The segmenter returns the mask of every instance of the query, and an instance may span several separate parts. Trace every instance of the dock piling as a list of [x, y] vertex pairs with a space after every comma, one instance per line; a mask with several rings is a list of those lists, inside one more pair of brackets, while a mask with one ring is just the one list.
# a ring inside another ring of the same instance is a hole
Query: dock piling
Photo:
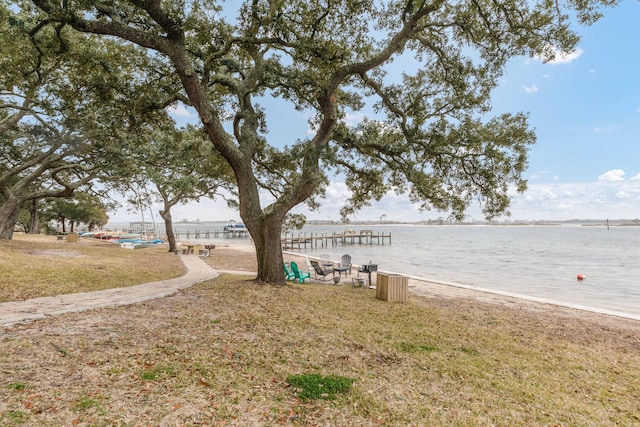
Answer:
[[332, 247], [359, 244], [359, 245], [366, 244], [372, 245], [373, 244], [384, 245], [386, 239], [391, 245], [391, 233], [377, 232], [373, 230], [363, 230], [358, 233], [353, 232], [353, 230], [348, 230], [342, 233], [334, 232], [330, 234], [319, 233], [298, 233], [296, 238], [292, 232], [290, 237], [286, 232], [282, 238], [282, 245], [283, 249], [306, 249], [308, 243], [311, 249], [317, 249], [319, 245], [323, 248], [328, 247], [330, 243]]

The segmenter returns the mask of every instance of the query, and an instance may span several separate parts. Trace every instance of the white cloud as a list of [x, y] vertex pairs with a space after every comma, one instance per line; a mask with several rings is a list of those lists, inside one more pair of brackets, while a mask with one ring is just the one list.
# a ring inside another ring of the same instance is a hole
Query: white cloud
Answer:
[[638, 174], [630, 178], [632, 180], [640, 180], [640, 173], [638, 173]]
[[522, 90], [526, 93], [535, 93], [539, 91], [539, 89], [536, 85], [533, 85], [529, 86], [522, 86]]
[[354, 113], [347, 113], [345, 119], [346, 124], [351, 127], [355, 126], [359, 123], [365, 118], [365, 114], [361, 112], [358, 112]]
[[[640, 200], [640, 173], [638, 179], [633, 181], [621, 179], [613, 180], [601, 179], [597, 181], [585, 183], [561, 183], [529, 184], [528, 190], [520, 195], [511, 190], [512, 204], [510, 210], [512, 214], [509, 219], [518, 220], [565, 220], [574, 219], [637, 218], [637, 204], [636, 200]], [[378, 220], [384, 213], [389, 221], [418, 221], [446, 217], [447, 213], [435, 211], [419, 212], [417, 205], [411, 203], [407, 196], [390, 193], [379, 202], [373, 201], [371, 207], [366, 207], [355, 216], [352, 220]], [[335, 190], [327, 189], [327, 195], [332, 194], [324, 202], [321, 211], [307, 214], [308, 219], [339, 219], [338, 212], [342, 202], [342, 183], [334, 182], [329, 187], [336, 186]], [[477, 205], [473, 203], [466, 214], [468, 218], [482, 219], [482, 215]], [[607, 177], [622, 177], [622, 171], [613, 170]]]
[[168, 113], [175, 116], [180, 117], [192, 117], [192, 115], [186, 107], [181, 103], [177, 103], [177, 104], [169, 106], [167, 109]]
[[529, 176], [528, 180], [545, 179], [549, 179], [549, 177], [554, 180], [558, 180], [559, 179], [557, 175], [551, 175], [551, 171], [543, 170], [539, 170], [541, 171], [537, 171], [530, 176]]
[[326, 197], [332, 199], [340, 199], [340, 203], [341, 202], [351, 196], [351, 192], [345, 183], [341, 182], [331, 182], [326, 189]]
[[558, 198], [558, 197], [552, 189], [547, 189], [542, 193], [541, 197], [545, 199], [552, 200], [554, 200]]
[[616, 193], [615, 197], [618, 199], [626, 199], [631, 198], [631, 196], [628, 192], [624, 191], [620, 191]]
[[[554, 65], [570, 63], [577, 59], [584, 53], [583, 49], [578, 48], [570, 52], [564, 53], [560, 51], [557, 47], [553, 46], [548, 46], [547, 51], [545, 56], [537, 56], [536, 59], [546, 63]], [[546, 62], [545, 57], [549, 57], [554, 58], [547, 61]]]
[[[511, 217], [502, 219], [523, 220], [615, 219], [632, 219], [638, 217], [638, 201], [640, 201], [640, 174], [636, 175], [633, 180], [623, 180], [624, 171], [613, 170], [601, 175], [609, 178], [585, 183], [563, 183], [555, 182], [540, 184], [529, 183], [526, 193], [518, 194], [512, 190], [508, 191], [512, 198]], [[406, 195], [400, 195], [390, 192], [379, 202], [374, 201], [350, 219], [355, 220], [378, 221], [383, 214], [388, 221], [419, 221], [447, 217], [448, 214], [437, 211], [420, 212], [417, 204], [412, 203]], [[238, 212], [229, 208], [222, 199], [214, 200], [204, 199], [199, 203], [175, 206], [172, 211], [175, 222], [184, 219], [206, 221], [227, 221], [231, 219], [240, 220]], [[350, 192], [343, 181], [333, 181], [327, 186], [325, 198], [319, 210], [310, 212], [302, 205], [295, 208], [293, 212], [305, 214], [309, 220], [340, 220], [339, 212]], [[113, 223], [140, 221], [140, 214], [127, 212], [123, 208], [119, 213], [109, 212]], [[483, 219], [478, 204], [472, 204], [467, 213], [468, 218]], [[160, 206], [152, 208], [157, 223], [162, 223], [157, 213]], [[149, 221], [149, 214], [145, 212], [145, 218]]]
[[600, 180], [595, 182], [585, 183], [530, 184], [526, 193], [513, 197], [511, 210], [513, 219], [543, 219], [547, 220], [590, 219], [628, 219], [638, 217], [636, 200], [640, 200], [640, 179], [635, 181], [623, 180]]
[[[174, 206], [171, 211], [174, 222], [185, 220], [194, 221], [227, 221], [232, 219], [238, 221], [241, 219], [237, 210], [229, 207], [225, 201], [220, 198], [213, 200], [207, 198], [203, 198], [198, 202], [191, 202], [187, 204]], [[142, 220], [142, 214], [133, 210], [128, 206], [123, 203], [123, 207], [115, 211], [108, 212], [110, 224], [119, 224]], [[154, 205], [151, 209], [144, 212], [145, 221], [163, 224], [163, 220], [159, 216], [160, 205]], [[153, 219], [150, 217], [153, 212]]]
[[603, 181], [620, 181], [624, 180], [624, 178], [625, 172], [621, 169], [615, 169], [608, 171], [598, 177], [598, 180]]

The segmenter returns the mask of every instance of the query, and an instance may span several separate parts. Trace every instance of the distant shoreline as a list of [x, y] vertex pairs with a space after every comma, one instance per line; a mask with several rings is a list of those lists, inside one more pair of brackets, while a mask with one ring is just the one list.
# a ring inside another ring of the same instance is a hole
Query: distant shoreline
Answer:
[[[468, 226], [560, 226], [564, 225], [596, 227], [640, 227], [640, 220], [633, 220], [621, 219], [619, 220], [600, 220], [578, 220], [556, 221], [527, 221], [521, 220], [492, 222], [486, 221], [460, 222], [454, 222], [433, 220], [425, 221], [386, 221], [382, 222], [378, 221], [355, 221], [346, 223], [338, 221], [322, 220], [313, 220], [307, 221], [305, 225], [312, 226], [325, 226], [329, 225], [336, 226], [394, 226], [396, 225], [439, 226], [463, 225]], [[197, 226], [214, 224], [218, 225], [227, 223], [228, 221], [182, 221], [173, 223], [174, 226]], [[106, 223], [105, 228], [110, 228], [132, 224], [140, 224], [142, 221], [133, 221], [115, 222]], [[164, 226], [164, 223], [158, 223], [159, 226]], [[150, 222], [144, 222], [147, 224], [153, 224]]]

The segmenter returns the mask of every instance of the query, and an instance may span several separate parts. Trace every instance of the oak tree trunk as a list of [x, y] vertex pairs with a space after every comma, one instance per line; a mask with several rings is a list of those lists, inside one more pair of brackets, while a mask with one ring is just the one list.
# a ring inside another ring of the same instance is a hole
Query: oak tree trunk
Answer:
[[169, 252], [174, 252], [176, 249], [176, 242], [175, 235], [173, 231], [172, 221], [172, 217], [170, 211], [170, 207], [166, 207], [165, 209], [159, 211], [160, 215], [163, 219], [165, 224], [165, 231], [169, 245]]
[[30, 211], [30, 219], [29, 234], [39, 234], [39, 214], [37, 200], [33, 199], [32, 204]]
[[13, 235], [14, 229], [18, 219], [20, 204], [16, 199], [8, 198], [0, 207], [0, 239], [4, 239], [11, 240]]
[[258, 270], [256, 280], [260, 282], [281, 284], [285, 284], [284, 265], [281, 247], [281, 240], [282, 220], [278, 220], [273, 214], [259, 219], [243, 219], [253, 239], [255, 245]]
[[39, 234], [40, 232], [40, 215], [37, 210], [36, 212], [31, 212], [31, 221], [29, 225], [29, 234]]

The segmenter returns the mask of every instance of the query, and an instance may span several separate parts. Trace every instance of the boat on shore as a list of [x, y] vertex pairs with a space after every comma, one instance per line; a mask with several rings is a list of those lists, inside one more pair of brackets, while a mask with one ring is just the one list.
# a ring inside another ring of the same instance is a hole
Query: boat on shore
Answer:
[[[98, 233], [93, 233], [92, 237], [102, 240], [116, 241], [120, 241], [140, 239], [143, 235], [140, 233], [132, 233], [110, 232], [100, 232]], [[86, 234], [83, 234], [82, 237], [90, 237]]]
[[[161, 239], [148, 240], [134, 239], [127, 239], [124, 241], [119, 241], [121, 248], [128, 249], [140, 249], [154, 247], [165, 242]], [[114, 243], [118, 243], [116, 240]]]
[[105, 232], [91, 232], [80, 234], [84, 237], [89, 237], [114, 244], [120, 245], [120, 247], [128, 249], [139, 249], [157, 246], [159, 244], [164, 243], [164, 240], [158, 238], [154, 239], [148, 239], [140, 233], [122, 232], [116, 232], [109, 231]]

